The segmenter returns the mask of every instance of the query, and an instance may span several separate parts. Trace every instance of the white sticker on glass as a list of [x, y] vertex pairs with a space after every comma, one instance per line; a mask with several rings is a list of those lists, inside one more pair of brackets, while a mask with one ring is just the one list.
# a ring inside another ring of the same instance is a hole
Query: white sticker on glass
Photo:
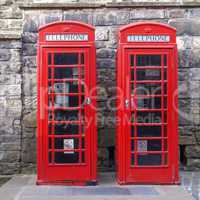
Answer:
[[63, 153], [67, 154], [71, 154], [75, 152], [73, 151], [74, 149], [74, 139], [64, 139], [63, 142], [63, 149], [66, 150], [73, 150], [71, 151], [67, 151]]
[[147, 140], [138, 140], [137, 145], [137, 151], [140, 152], [146, 152], [147, 150]]

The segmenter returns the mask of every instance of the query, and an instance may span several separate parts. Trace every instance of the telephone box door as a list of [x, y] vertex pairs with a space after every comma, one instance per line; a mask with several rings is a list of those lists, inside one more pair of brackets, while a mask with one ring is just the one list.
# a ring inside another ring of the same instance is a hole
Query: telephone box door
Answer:
[[175, 127], [173, 125], [173, 121], [175, 120], [171, 114], [173, 107], [172, 103], [173, 101], [173, 95], [171, 95], [170, 87], [173, 91], [173, 80], [177, 78], [172, 74], [175, 74], [173, 62], [173, 51], [168, 49], [130, 49], [125, 51], [125, 68], [127, 77], [126, 82], [127, 94], [129, 105], [126, 105], [126, 110], [125, 115], [128, 116], [127, 129], [129, 134], [126, 135], [126, 174], [127, 172], [126, 180], [127, 182], [154, 183], [169, 183], [173, 181], [172, 179], [175, 168], [173, 169], [174, 152], [173, 151], [173, 136]]
[[[95, 59], [90, 59], [95, 57], [95, 50], [93, 44], [88, 42], [66, 41], [61, 43], [54, 41], [40, 47], [39, 52], [39, 70], [38, 74], [39, 84], [38, 90], [39, 96], [38, 119], [39, 117], [38, 144], [38, 184], [57, 184], [76, 185], [95, 184], [96, 180], [96, 143], [95, 102], [95, 93], [90, 93], [95, 84]], [[64, 22], [63, 24], [57, 23], [52, 25], [56, 29], [51, 30], [55, 36], [54, 31], [59, 31], [59, 29], [70, 27], [71, 33], [67, 33], [55, 38], [71, 39], [75, 40], [79, 36], [71, 34], [78, 31], [84, 31], [84, 35], [89, 30], [87, 25], [74, 22]], [[88, 41], [94, 32], [88, 32]], [[40, 37], [43, 38], [42, 32]]]

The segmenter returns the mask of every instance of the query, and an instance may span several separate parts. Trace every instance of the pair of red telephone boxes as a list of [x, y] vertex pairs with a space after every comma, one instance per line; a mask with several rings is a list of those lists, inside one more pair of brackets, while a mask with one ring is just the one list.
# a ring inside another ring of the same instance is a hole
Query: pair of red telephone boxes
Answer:
[[[178, 163], [177, 104], [177, 62], [176, 29], [163, 24], [149, 22], [132, 24], [122, 27], [119, 31], [119, 41], [117, 53], [117, 101], [116, 108], [118, 121], [116, 125], [116, 153], [117, 183], [122, 184], [175, 184], [179, 183]], [[80, 22], [68, 21], [52, 23], [39, 29], [38, 64], [38, 132], [37, 136], [38, 148], [38, 172], [37, 184], [91, 185], [97, 184], [97, 141], [96, 118], [96, 64], [95, 41], [95, 29], [91, 26]]]

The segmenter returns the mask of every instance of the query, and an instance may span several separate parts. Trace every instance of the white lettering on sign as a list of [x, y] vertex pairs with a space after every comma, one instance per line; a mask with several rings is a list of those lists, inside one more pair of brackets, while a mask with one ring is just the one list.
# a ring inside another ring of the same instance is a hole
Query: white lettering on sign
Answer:
[[168, 35], [128, 35], [127, 40], [129, 42], [169, 42], [170, 40], [170, 36]]
[[88, 34], [46, 34], [46, 41], [88, 41]]

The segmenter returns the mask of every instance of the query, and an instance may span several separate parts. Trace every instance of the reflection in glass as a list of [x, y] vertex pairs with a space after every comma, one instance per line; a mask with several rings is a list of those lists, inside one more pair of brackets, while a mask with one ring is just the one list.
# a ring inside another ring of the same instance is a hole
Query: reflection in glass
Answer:
[[161, 55], [137, 55], [136, 58], [136, 65], [139, 66], [161, 66]]
[[161, 154], [147, 154], [143, 155], [138, 155], [137, 162], [138, 160], [138, 165], [143, 166], [148, 165], [153, 166], [157, 165], [161, 165], [162, 158]]
[[61, 67], [63, 68], [54, 68], [54, 78], [57, 79], [61, 79], [74, 78], [78, 78], [78, 68], [72, 67], [74, 68], [65, 67]]
[[79, 161], [79, 152], [68, 153], [66, 152], [56, 152], [54, 153], [55, 159], [55, 163], [61, 164], [64, 163], [78, 163]]
[[140, 137], [161, 137], [161, 131], [162, 127], [160, 126], [137, 126], [137, 136]]
[[[57, 121], [74, 121], [79, 120], [79, 111], [77, 110], [55, 110], [54, 113], [54, 120]], [[53, 112], [51, 111], [49, 111], [49, 121], [53, 120], [52, 119]]]
[[136, 93], [139, 95], [157, 95], [161, 94], [161, 88], [162, 88], [160, 83], [149, 83], [147, 84], [137, 84]]
[[144, 69], [140, 70], [142, 69], [137, 69], [136, 78], [138, 81], [147, 80], [161, 80], [161, 69]]
[[162, 122], [161, 113], [162, 112], [143, 112], [139, 111], [137, 112], [137, 116], [136, 118], [138, 123], [160, 123]]
[[57, 65], [74, 65], [78, 64], [78, 53], [55, 53], [54, 56], [54, 64]]
[[161, 107], [161, 98], [159, 97], [143, 98], [141, 97], [137, 99], [137, 108], [142, 109], [148, 109], [146, 108], [151, 109], [160, 109]]

